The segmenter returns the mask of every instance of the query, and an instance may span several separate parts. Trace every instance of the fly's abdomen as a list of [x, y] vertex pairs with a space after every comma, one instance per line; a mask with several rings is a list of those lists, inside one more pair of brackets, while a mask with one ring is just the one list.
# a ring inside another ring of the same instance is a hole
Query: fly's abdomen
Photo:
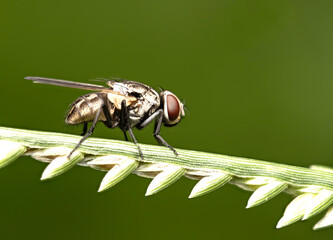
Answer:
[[[96, 93], [92, 93], [80, 97], [74, 102], [66, 118], [65, 123], [73, 125], [85, 122], [89, 122], [94, 120], [98, 111], [103, 105], [103, 101], [100, 95]], [[99, 118], [100, 121], [106, 121], [105, 115], [104, 115], [103, 111], [102, 111]]]

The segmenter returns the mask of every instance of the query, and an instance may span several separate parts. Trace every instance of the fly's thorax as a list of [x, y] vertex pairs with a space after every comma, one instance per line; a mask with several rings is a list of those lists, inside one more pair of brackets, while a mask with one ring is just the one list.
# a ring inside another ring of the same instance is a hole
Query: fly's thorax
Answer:
[[145, 91], [142, 95], [138, 96], [138, 101], [135, 106], [129, 108], [129, 113], [130, 117], [131, 125], [134, 126], [140, 122], [144, 118], [151, 115], [152, 114], [159, 108], [160, 104], [160, 99], [159, 95], [154, 89], [150, 88], [149, 87], [149, 91]]
[[184, 107], [183, 103], [180, 101], [176, 95], [169, 91], [165, 90], [160, 93], [161, 102], [161, 106], [163, 110], [163, 121], [166, 126], [172, 126], [177, 124], [181, 119], [181, 118], [185, 116]]
[[137, 82], [133, 81], [123, 80], [125, 81], [117, 81], [111, 80], [107, 82], [107, 84], [113, 91], [117, 92], [126, 96], [133, 96], [143, 95], [147, 92], [151, 91], [153, 89], [152, 88], [142, 83]]
[[123, 80], [125, 81], [108, 81], [107, 84], [112, 90], [124, 96], [129, 97], [134, 97], [139, 101], [146, 100], [146, 103], [148, 103], [152, 105], [158, 105], [158, 107], [160, 102], [159, 99], [159, 95], [154, 89], [149, 86], [145, 85], [145, 84], [133, 81]]
[[[87, 94], [80, 97], [73, 103], [65, 120], [65, 123], [74, 125], [80, 123], [93, 121], [98, 111], [103, 105], [103, 101], [106, 95], [105, 93], [89, 93], [91, 94]], [[99, 118], [99, 120], [104, 121], [106, 121], [105, 115], [102, 111], [101, 114]]]
[[112, 90], [120, 94], [119, 96], [114, 94], [108, 94], [108, 100], [114, 103], [117, 109], [121, 110], [121, 102], [125, 100], [126, 104], [129, 114], [129, 120], [132, 127], [138, 124], [143, 118], [152, 114], [159, 108], [160, 104], [160, 96], [155, 90], [148, 86], [144, 84], [132, 81], [121, 81], [123, 82], [115, 81], [109, 81], [107, 84]]

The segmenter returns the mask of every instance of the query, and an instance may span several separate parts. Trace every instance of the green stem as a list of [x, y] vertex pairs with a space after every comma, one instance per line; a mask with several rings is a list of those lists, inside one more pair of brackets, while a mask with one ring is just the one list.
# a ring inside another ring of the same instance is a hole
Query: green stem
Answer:
[[[217, 154], [189, 150], [177, 149], [179, 156], [175, 156], [168, 148], [159, 146], [152, 145], [140, 144], [145, 159], [139, 159], [137, 148], [133, 143], [106, 139], [93, 138], [89, 138], [80, 146], [79, 151], [85, 154], [98, 155], [118, 154], [128, 156], [136, 159], [141, 162], [158, 163], [169, 163], [178, 165], [186, 169], [211, 170], [221, 170], [231, 175], [238, 177], [254, 177], [258, 176], [274, 178], [290, 185], [299, 186], [319, 186], [333, 191], [333, 173], [328, 171], [324, 171], [263, 161]], [[37, 131], [0, 127], [0, 139], [14, 141], [20, 143], [28, 148], [43, 148], [63, 146], [73, 148], [77, 143], [81, 137], [67, 134], [56, 133]]]

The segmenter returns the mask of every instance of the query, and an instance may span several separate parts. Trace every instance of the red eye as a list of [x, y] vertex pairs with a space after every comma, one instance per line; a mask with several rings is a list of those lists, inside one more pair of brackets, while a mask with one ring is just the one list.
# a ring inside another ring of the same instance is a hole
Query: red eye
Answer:
[[171, 121], [173, 121], [177, 119], [179, 115], [180, 109], [178, 101], [173, 95], [167, 95], [167, 109], [170, 122]]

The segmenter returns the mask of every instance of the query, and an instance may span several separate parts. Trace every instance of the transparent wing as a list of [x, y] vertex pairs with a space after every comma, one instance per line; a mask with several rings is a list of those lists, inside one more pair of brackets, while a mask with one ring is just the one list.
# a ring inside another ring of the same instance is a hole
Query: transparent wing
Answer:
[[127, 101], [134, 102], [137, 100], [135, 97], [128, 97], [107, 87], [106, 87], [99, 85], [84, 83], [71, 81], [55, 79], [50, 78], [38, 77], [25, 77], [26, 80], [31, 80], [35, 83], [39, 83], [53, 85], [65, 87], [81, 89], [95, 91], [105, 92], [113, 94], [119, 96], [117, 97], [127, 98]]
[[98, 85], [93, 84], [83, 83], [71, 81], [54, 79], [41, 77], [25, 77], [25, 79], [30, 80], [31, 80], [35, 83], [38, 83], [47, 84], [65, 87], [81, 89], [96, 91], [106, 91], [114, 93], [115, 92], [106, 87]]

